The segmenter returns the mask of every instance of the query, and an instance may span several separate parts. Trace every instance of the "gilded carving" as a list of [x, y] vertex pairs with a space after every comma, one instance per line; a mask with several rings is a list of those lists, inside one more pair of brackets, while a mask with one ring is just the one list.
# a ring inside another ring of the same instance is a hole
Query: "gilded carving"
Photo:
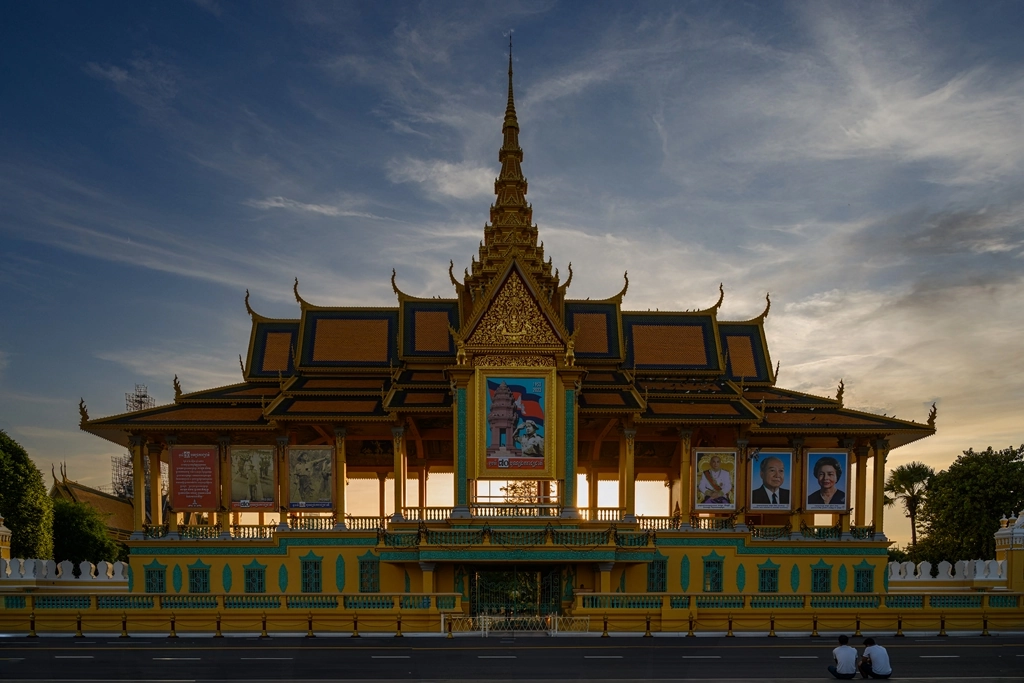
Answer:
[[478, 367], [554, 367], [555, 363], [552, 357], [526, 355], [488, 355], [484, 356], [474, 357], [474, 365]]
[[467, 341], [467, 345], [530, 345], [561, 346], [561, 342], [542, 312], [538, 304], [533, 298], [518, 273], [513, 271], [491, 303], [476, 329]]

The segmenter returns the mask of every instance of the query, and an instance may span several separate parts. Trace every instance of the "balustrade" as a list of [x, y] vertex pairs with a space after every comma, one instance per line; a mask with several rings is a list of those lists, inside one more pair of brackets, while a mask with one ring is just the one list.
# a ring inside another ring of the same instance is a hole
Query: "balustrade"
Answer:
[[637, 519], [640, 529], [647, 530], [668, 530], [680, 528], [681, 518], [678, 516], [638, 516]]
[[547, 518], [558, 518], [561, 512], [561, 507], [557, 504], [524, 504], [502, 503], [472, 503], [470, 507], [472, 516], [486, 518], [532, 517]]
[[231, 525], [231, 534], [233, 538], [250, 539], [267, 539], [272, 538], [278, 526], [272, 524], [268, 525]]
[[329, 530], [333, 529], [336, 523], [336, 516], [333, 514], [329, 515], [302, 516], [294, 517], [288, 519], [288, 525], [291, 530], [306, 531], [314, 531]]
[[367, 516], [346, 516], [345, 521], [347, 530], [368, 531], [375, 531], [385, 529], [387, 525], [387, 521], [385, 517]]
[[751, 537], [756, 539], [767, 540], [789, 539], [791, 531], [791, 527], [789, 524], [782, 526], [762, 525], [750, 527]]
[[692, 515], [690, 519], [690, 525], [693, 529], [700, 530], [705, 530], [722, 531], [733, 530], [735, 526], [732, 518], [718, 517], [704, 517]]
[[450, 518], [452, 511], [452, 507], [402, 507], [402, 513], [405, 520], [412, 521], [446, 521]]

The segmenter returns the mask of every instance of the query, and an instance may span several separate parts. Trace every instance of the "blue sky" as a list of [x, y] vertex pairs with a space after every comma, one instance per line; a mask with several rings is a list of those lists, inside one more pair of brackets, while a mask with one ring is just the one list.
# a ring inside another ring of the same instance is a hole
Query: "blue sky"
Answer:
[[409, 294], [448, 296], [447, 263], [468, 267], [487, 220], [504, 107], [508, 28], [514, 29], [517, 106], [535, 219], [556, 266], [575, 265], [574, 296], [605, 297], [619, 291], [623, 269], [631, 272], [627, 308], [698, 309], [715, 303], [719, 281], [727, 291], [722, 318], [745, 319], [760, 313], [767, 290], [774, 301], [767, 327], [782, 386], [829, 395], [843, 377], [847, 406], [922, 421], [937, 401], [939, 435], [890, 455], [891, 465], [918, 459], [943, 468], [962, 450], [1023, 442], [1024, 236], [1024, 70], [1021, 3], [586, 3], [383, 3], [244, 3], [183, 1], [158, 3], [21, 3], [5, 6], [0, 48], [0, 426], [27, 447], [44, 470], [65, 459], [72, 477], [95, 486], [109, 483], [109, 458], [117, 449], [77, 430], [79, 396], [95, 417], [123, 411], [123, 393], [144, 382], [161, 403], [172, 399], [175, 373], [187, 391], [238, 381], [237, 357], [248, 345], [249, 322], [242, 301], [247, 287], [260, 314], [294, 317], [293, 277], [307, 300], [324, 305], [391, 305], [390, 268]]

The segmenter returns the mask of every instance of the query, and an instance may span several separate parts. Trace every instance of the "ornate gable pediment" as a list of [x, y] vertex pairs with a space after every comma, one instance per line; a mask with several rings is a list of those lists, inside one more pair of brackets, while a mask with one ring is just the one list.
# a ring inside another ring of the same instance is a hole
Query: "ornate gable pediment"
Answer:
[[564, 347], [564, 335], [559, 333], [535, 296], [518, 268], [513, 267], [508, 270], [507, 276], [490, 299], [478, 321], [465, 338], [467, 347], [499, 347], [506, 348], [516, 346], [541, 347]]

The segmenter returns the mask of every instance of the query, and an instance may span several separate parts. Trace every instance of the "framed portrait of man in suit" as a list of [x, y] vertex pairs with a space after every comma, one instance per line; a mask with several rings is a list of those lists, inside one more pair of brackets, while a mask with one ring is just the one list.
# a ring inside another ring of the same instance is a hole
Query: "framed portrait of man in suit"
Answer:
[[750, 449], [750, 486], [749, 509], [761, 511], [790, 511], [792, 507], [791, 491], [793, 452], [788, 450], [772, 450]]

